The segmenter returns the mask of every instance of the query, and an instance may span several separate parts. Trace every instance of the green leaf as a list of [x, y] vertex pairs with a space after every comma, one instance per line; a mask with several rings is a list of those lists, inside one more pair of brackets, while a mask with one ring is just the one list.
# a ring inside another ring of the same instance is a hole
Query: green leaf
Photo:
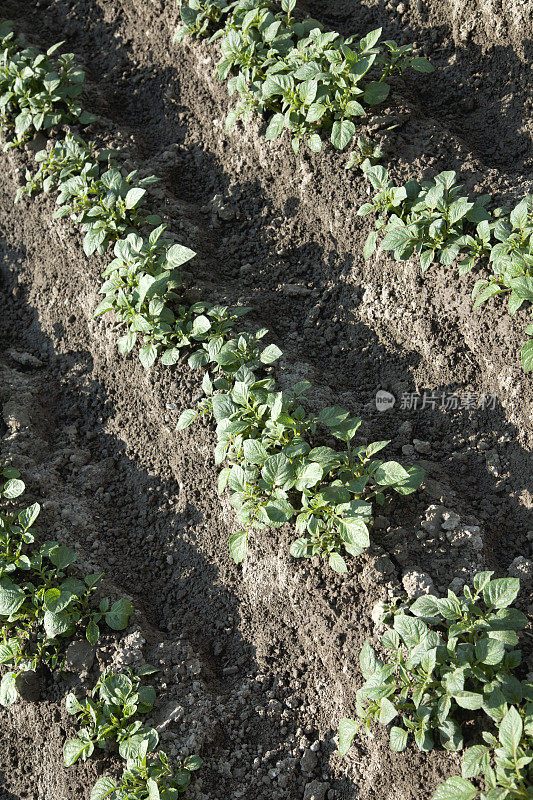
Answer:
[[247, 550], [247, 541], [248, 535], [246, 531], [240, 531], [232, 534], [229, 538], [229, 549], [232, 557], [237, 564], [242, 562], [246, 556]]
[[112, 604], [111, 608], [104, 616], [107, 625], [112, 629], [118, 631], [124, 630], [128, 625], [130, 616], [133, 612], [133, 607], [130, 601], [122, 598]]
[[249, 463], [262, 466], [268, 458], [268, 453], [265, 447], [259, 440], [252, 439], [248, 439], [243, 442], [243, 447], [244, 457]]
[[431, 800], [474, 800], [478, 794], [478, 790], [468, 781], [459, 776], [455, 776], [445, 781], [436, 791]]
[[520, 582], [518, 578], [502, 578], [492, 580], [483, 588], [483, 596], [485, 603], [489, 606], [497, 608], [504, 608], [510, 605], [517, 597], [520, 587]]
[[470, 710], [476, 710], [482, 708], [483, 704], [483, 695], [479, 693], [464, 690], [453, 693], [453, 697], [458, 705], [462, 708]]
[[3, 488], [2, 495], [7, 499], [14, 499], [19, 496], [23, 493], [25, 488], [25, 484], [21, 480], [17, 479], [11, 479], [6, 482]]
[[44, 627], [47, 637], [52, 639], [71, 632], [73, 627], [73, 621], [67, 612], [63, 611], [55, 614], [47, 610], [44, 615], [43, 622]]
[[396, 752], [400, 752], [404, 751], [407, 745], [408, 734], [406, 730], [397, 726], [393, 726], [390, 731], [390, 744], [391, 750]]
[[34, 503], [34, 504], [23, 510], [19, 512], [18, 516], [18, 520], [21, 526], [26, 530], [30, 528], [33, 524], [37, 518], [40, 512], [40, 507], [39, 503]]
[[125, 199], [125, 205], [126, 209], [132, 209], [136, 207], [142, 199], [146, 193], [145, 189], [137, 187], [134, 187], [127, 192]]
[[198, 412], [192, 409], [187, 409], [182, 412], [179, 418], [178, 422], [176, 426], [176, 431], [181, 431], [188, 427], [198, 416]]
[[364, 102], [370, 105], [376, 105], [381, 103], [388, 97], [390, 90], [390, 86], [383, 82], [370, 81], [365, 87], [363, 98]]
[[410, 65], [412, 68], [419, 72], [428, 74], [436, 70], [429, 60], [423, 57], [416, 57], [411, 60]]
[[268, 140], [273, 140], [279, 137], [284, 129], [285, 121], [285, 115], [280, 113], [275, 113], [271, 119], [266, 129], [265, 134], [265, 138]]
[[26, 597], [25, 592], [8, 577], [6, 576], [0, 578], [0, 616], [9, 616], [16, 613], [23, 603]]
[[99, 626], [98, 626], [92, 617], [87, 626], [86, 631], [86, 638], [89, 643], [93, 646], [95, 646], [99, 640], [100, 632]]
[[408, 480], [410, 476], [406, 469], [400, 464], [394, 461], [388, 461], [390, 462], [385, 462], [374, 472], [374, 478], [379, 485], [390, 486]]
[[261, 471], [262, 478], [271, 486], [281, 486], [292, 479], [294, 472], [291, 462], [284, 454], [280, 453], [269, 457], [266, 461]]
[[157, 356], [157, 348], [154, 344], [149, 343], [139, 350], [139, 359], [144, 369], [148, 371], [153, 365], [156, 360]]
[[521, 739], [523, 730], [523, 723], [520, 715], [516, 708], [512, 706], [503, 719], [499, 727], [498, 734], [499, 740], [504, 747], [514, 755], [515, 755]]
[[377, 662], [376, 655], [374, 650], [368, 641], [366, 641], [360, 651], [359, 660], [362, 673], [365, 680], [368, 680], [374, 673], [377, 667]]
[[331, 139], [333, 146], [342, 151], [349, 143], [354, 136], [356, 131], [354, 123], [349, 120], [344, 119], [335, 121], [332, 128]]
[[88, 257], [101, 248], [106, 238], [106, 231], [102, 228], [92, 228], [84, 235], [83, 246], [83, 250]]
[[354, 737], [360, 727], [360, 723], [354, 720], [348, 718], [344, 718], [340, 720], [339, 729], [339, 744], [338, 751], [341, 756], [344, 756], [348, 751], [351, 746]]
[[283, 352], [280, 348], [273, 344], [271, 344], [264, 349], [260, 356], [260, 361], [264, 364], [271, 364], [278, 360], [283, 354]]
[[526, 373], [533, 370], [533, 339], [530, 339], [525, 343], [521, 349], [521, 360], [523, 368]]
[[341, 555], [335, 552], [332, 552], [329, 557], [328, 561], [329, 565], [332, 569], [338, 573], [342, 574], [347, 572], [347, 568], [345, 560], [343, 559]]
[[105, 800], [111, 793], [117, 789], [117, 784], [110, 777], [104, 776], [97, 781], [93, 787], [90, 797], [90, 800]]
[[0, 683], [0, 704], [5, 707], [9, 707], [18, 700], [18, 693], [16, 687], [16, 673], [11, 671], [4, 675]]
[[477, 745], [467, 749], [464, 753], [462, 760], [462, 777], [466, 779], [476, 777], [485, 770], [490, 763], [489, 752], [489, 748], [483, 745]]
[[90, 742], [75, 738], [76, 739], [67, 740], [64, 745], [63, 750], [64, 763], [67, 767], [72, 765], [81, 758], [84, 760], [91, 755], [94, 749], [94, 745]]
[[194, 251], [180, 244], [174, 244], [167, 250], [166, 259], [167, 263], [170, 269], [174, 269], [182, 265], [193, 258], [196, 254]]
[[380, 709], [379, 720], [380, 724], [387, 725], [396, 717], [398, 713], [395, 707], [391, 701], [387, 698], [382, 698], [380, 705]]
[[77, 556], [74, 550], [66, 546], [58, 546], [52, 550], [49, 556], [50, 560], [58, 569], [63, 570], [77, 560]]
[[66, 698], [66, 710], [69, 715], [73, 715], [83, 710], [83, 706], [79, 702], [75, 695], [71, 691]]

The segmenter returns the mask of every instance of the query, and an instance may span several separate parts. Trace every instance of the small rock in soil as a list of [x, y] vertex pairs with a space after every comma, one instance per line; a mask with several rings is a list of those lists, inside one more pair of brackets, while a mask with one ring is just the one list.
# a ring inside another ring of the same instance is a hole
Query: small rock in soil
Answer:
[[522, 556], [517, 556], [510, 565], [508, 570], [509, 576], [518, 578], [522, 581], [531, 582], [533, 575], [533, 561]]
[[417, 439], [413, 439], [413, 444], [415, 449], [417, 453], [424, 454], [431, 454], [431, 446], [430, 442], [425, 441]]
[[427, 573], [414, 569], [405, 573], [402, 579], [402, 583], [407, 593], [409, 598], [414, 599], [427, 594], [436, 594], [435, 587], [432, 578]]
[[460, 516], [454, 512], [448, 511], [443, 512], [443, 518], [442, 529], [448, 531], [454, 531], [458, 526], [460, 522]]
[[79, 673], [88, 672], [91, 668], [93, 664], [95, 655], [93, 647], [85, 640], [73, 641], [67, 648], [65, 656], [65, 669], [70, 672]]
[[324, 799], [329, 788], [329, 784], [315, 780], [306, 784], [304, 792], [303, 800], [324, 800]]

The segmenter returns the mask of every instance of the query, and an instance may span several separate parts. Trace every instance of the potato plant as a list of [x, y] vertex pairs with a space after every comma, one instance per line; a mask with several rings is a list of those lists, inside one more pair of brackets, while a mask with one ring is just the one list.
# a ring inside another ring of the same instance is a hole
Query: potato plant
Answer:
[[106, 776], [100, 778], [94, 786], [90, 796], [90, 800], [157, 800], [174, 800], [187, 789], [191, 780], [191, 773], [200, 768], [203, 762], [201, 758], [195, 755], [189, 756], [173, 765], [163, 751], [159, 751], [153, 754], [148, 753], [149, 741], [143, 740], [134, 756], [130, 756], [127, 761], [127, 765], [119, 781]]
[[394, 619], [381, 640], [381, 646], [389, 654], [382, 661], [367, 641], [361, 652], [360, 661], [365, 683], [357, 694], [359, 722], [343, 720], [340, 750], [345, 753], [357, 728], [376, 720], [384, 724], [396, 721], [390, 732], [391, 748], [397, 751], [405, 750], [410, 732], [420, 750], [430, 750], [434, 745], [434, 734], [438, 733], [442, 747], [455, 750], [463, 748], [463, 737], [460, 721], [461, 709], [476, 710], [481, 708], [495, 720], [501, 719], [506, 711], [506, 704], [522, 701], [522, 686], [512, 673], [521, 661], [520, 651], [514, 649], [518, 642], [517, 632], [526, 626], [527, 620], [521, 612], [511, 606], [519, 591], [519, 580], [515, 578], [492, 579], [493, 572], [482, 572], [475, 575], [473, 592], [467, 585], [461, 598], [449, 590], [446, 599], [423, 595], [408, 606], [393, 607], [383, 620]]
[[146, 188], [159, 180], [153, 176], [136, 180], [136, 171], [124, 175], [115, 165], [102, 171], [99, 163], [110, 155], [106, 150], [96, 158], [94, 145], [87, 145], [78, 137], [68, 136], [64, 144], [54, 146], [49, 154], [43, 150], [38, 156], [39, 170], [34, 179], [30, 177], [25, 188], [17, 195], [18, 199], [24, 192], [49, 191], [53, 189], [58, 192], [56, 218], [68, 217], [80, 226], [84, 233], [83, 248], [87, 256], [96, 252], [103, 254], [110, 245], [128, 233], [144, 225], [157, 225], [162, 221], [156, 215], [144, 215], [142, 209], [146, 193]]
[[335, 32], [327, 32], [319, 22], [312, 19], [296, 20], [292, 15], [297, 0], [281, 0], [281, 11], [265, 0], [242, 0], [235, 2], [193, 0], [180, 6], [184, 26], [177, 34], [180, 41], [186, 33], [199, 37], [214, 30], [214, 38], [220, 38], [221, 58], [217, 67], [219, 80], [228, 80], [228, 93], [239, 95], [238, 103], [227, 117], [227, 128], [240, 118], [247, 119], [253, 112], [269, 117], [265, 135], [270, 141], [288, 130], [293, 148], [297, 154], [303, 140], [313, 153], [322, 150], [322, 134], [327, 132], [333, 147], [344, 150], [356, 135], [357, 120], [366, 115], [365, 107], [380, 105], [387, 99], [390, 89], [387, 79], [396, 73], [400, 74], [409, 66], [420, 72], [429, 73], [434, 69], [426, 58], [412, 57], [412, 45], [399, 47], [393, 40], [380, 43], [381, 29], [372, 31], [362, 38], [351, 36], [346, 38]]
[[[229, 463], [220, 471], [219, 492], [229, 487], [241, 530], [231, 536], [230, 545], [232, 556], [238, 562], [245, 558], [249, 533], [252, 528], [279, 527], [295, 518], [299, 538], [291, 545], [291, 554], [296, 557], [324, 556], [335, 571], [345, 572], [347, 568], [342, 553], [358, 556], [370, 545], [369, 528], [372, 515], [372, 501], [383, 504], [386, 491], [392, 490], [403, 496], [415, 491], [421, 483], [424, 473], [417, 467], [405, 468], [397, 462], [373, 458], [389, 441], [354, 447], [353, 440], [362, 421], [338, 407], [325, 408], [317, 415], [308, 415], [299, 400], [311, 386], [306, 382], [297, 383], [289, 393], [276, 390], [274, 379], [257, 376], [254, 355], [250, 359], [243, 342], [240, 354], [237, 339], [229, 345], [211, 353], [210, 361], [215, 364], [215, 380], [204, 379], [203, 387], [207, 396], [197, 409], [184, 411], [178, 423], [178, 430], [184, 429], [199, 415], [212, 415], [217, 423], [216, 464]], [[319, 428], [345, 446], [340, 451], [328, 446], [312, 446]], [[259, 362], [270, 365], [282, 352], [270, 345], [259, 356]]]
[[[527, 699], [521, 706], [511, 705], [497, 725], [497, 736], [487, 730], [483, 734], [484, 744], [472, 746], [465, 751], [462, 760], [462, 775], [449, 778], [437, 790], [431, 800], [491, 800], [530, 800], [533, 796], [533, 688], [530, 684], [523, 689]], [[478, 783], [480, 775], [488, 788], [486, 793], [481, 790]], [[477, 779], [476, 784], [470, 779]]]
[[[369, 233], [364, 249], [364, 255], [367, 260], [375, 253], [379, 240], [381, 249], [392, 253], [396, 261], [403, 261], [417, 255], [423, 273], [435, 262], [448, 266], [458, 261], [459, 275], [467, 273], [477, 264], [482, 264], [492, 270], [488, 278], [479, 278], [473, 289], [474, 310], [492, 297], [501, 294], [507, 294], [509, 311], [513, 316], [524, 302], [533, 302], [533, 196], [524, 197], [510, 213], [501, 208], [487, 209], [491, 195], [483, 195], [472, 201], [460, 192], [464, 188], [456, 183], [456, 172], [450, 171], [441, 173], [431, 181], [410, 180], [403, 186], [393, 185], [385, 168], [366, 161], [363, 165], [363, 170], [375, 191], [372, 201], [362, 204], [357, 213], [362, 216], [372, 213], [376, 216], [374, 229]], [[522, 366], [527, 373], [533, 369], [533, 340], [528, 338], [521, 351]], [[526, 334], [533, 335], [533, 325], [527, 325]]]
[[95, 116], [83, 110], [79, 100], [85, 77], [84, 72], [76, 65], [72, 54], [55, 55], [62, 43], [55, 44], [44, 55], [32, 47], [25, 47], [21, 39], [15, 37], [11, 23], [5, 22], [0, 25], [0, 103], [1, 129], [7, 140], [6, 148], [19, 147], [31, 139], [36, 132], [66, 123], [87, 124], [95, 120]]
[[[72, 574], [70, 569], [77, 557], [74, 551], [55, 542], [47, 542], [38, 547], [31, 529], [40, 512], [39, 503], [20, 509], [7, 505], [0, 510], [0, 663], [10, 668], [0, 683], [0, 705], [9, 706], [19, 698], [17, 688], [25, 673], [37, 671], [43, 664], [52, 670], [62, 667], [66, 641], [77, 632], [84, 633], [90, 644], [96, 644], [100, 634], [99, 624], [103, 619], [112, 630], [122, 630], [127, 627], [132, 608], [130, 603], [123, 599], [113, 603], [106, 597], [96, 606], [93, 596], [102, 575], [89, 575], [81, 579]], [[0, 496], [11, 502], [23, 493], [24, 485], [15, 469], [3, 469], [3, 476], [6, 480], [0, 491]]]
[[65, 766], [70, 766], [79, 760], [86, 761], [93, 753], [95, 748], [104, 749], [111, 743], [119, 744], [119, 753], [125, 759], [136, 753], [141, 743], [147, 741], [150, 750], [154, 749], [158, 742], [158, 736], [156, 730], [142, 727], [142, 722], [137, 717], [148, 713], [152, 708], [156, 698], [154, 686], [143, 684], [142, 678], [158, 670], [146, 665], [136, 672], [129, 670], [119, 673], [109, 671], [102, 674], [94, 687], [91, 697], [86, 697], [81, 703], [72, 692], [66, 697], [66, 709], [69, 714], [77, 717], [78, 724], [82, 726], [79, 730], [77, 737], [66, 741], [63, 750]]
[[[411, 734], [419, 750], [432, 750], [437, 735], [443, 748], [453, 750], [463, 749], [462, 722], [479, 709], [485, 716], [480, 719], [496, 729], [497, 736], [488, 730], [482, 732], [483, 744], [475, 744], [464, 751], [461, 776], [453, 776], [437, 789], [431, 800], [529, 800], [533, 795], [533, 684], [519, 681], [513, 672], [521, 663], [517, 632], [526, 627], [526, 617], [512, 605], [521, 587], [517, 578], [494, 579], [491, 571], [475, 575], [473, 590], [466, 585], [462, 598], [449, 591], [446, 599], [425, 595], [410, 603], [390, 603], [380, 621], [388, 625], [381, 639], [381, 647], [387, 654], [382, 660], [367, 641], [360, 652], [360, 664], [365, 682], [357, 694], [358, 720], [342, 719], [339, 730], [339, 752], [345, 755], [358, 731], [376, 721], [390, 726], [391, 750], [404, 751]], [[483, 776], [487, 789], [486, 793], [470, 780]]]

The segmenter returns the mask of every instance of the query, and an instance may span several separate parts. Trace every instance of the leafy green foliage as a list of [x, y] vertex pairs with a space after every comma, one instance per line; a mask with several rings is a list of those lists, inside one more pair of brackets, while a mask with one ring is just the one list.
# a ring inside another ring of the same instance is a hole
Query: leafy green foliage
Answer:
[[434, 734], [438, 733], [441, 745], [447, 749], [458, 750], [464, 745], [461, 724], [462, 710], [482, 709], [495, 721], [503, 720], [509, 705], [523, 700], [523, 686], [512, 674], [521, 661], [521, 652], [515, 649], [518, 642], [517, 632], [526, 626], [526, 617], [511, 606], [519, 591], [519, 580], [515, 578], [493, 579], [491, 571], [475, 575], [473, 591], [466, 585], [462, 598], [449, 591], [446, 599], [423, 595], [408, 606], [393, 607], [383, 618], [394, 620], [380, 641], [388, 656], [382, 661], [367, 641], [361, 652], [360, 661], [365, 683], [357, 694], [358, 722], [345, 723], [340, 751], [345, 752], [358, 728], [375, 720], [383, 724], [396, 723], [391, 729], [391, 748], [403, 751], [411, 733], [420, 750], [430, 750], [434, 745]]
[[101, 675], [93, 690], [92, 695], [81, 702], [71, 692], [66, 698], [67, 713], [76, 716], [81, 727], [76, 738], [66, 740], [63, 751], [65, 765], [70, 766], [80, 759], [84, 761], [92, 755], [95, 747], [105, 749], [109, 742], [118, 742], [120, 755], [124, 758], [132, 757], [137, 753], [142, 742], [147, 741], [149, 750], [153, 750], [159, 741], [156, 730], [142, 727], [142, 722], [135, 717], [148, 713], [152, 708], [156, 698], [154, 686], [143, 684], [142, 678], [158, 670], [146, 665], [136, 674], [130, 670], [120, 673], [106, 672]]
[[[346, 572], [346, 565], [342, 554], [359, 555], [370, 545], [369, 530], [372, 514], [372, 500], [383, 504], [384, 492], [391, 489], [402, 495], [412, 493], [420, 484], [424, 473], [416, 467], [405, 468], [395, 461], [385, 462], [372, 457], [389, 443], [381, 442], [355, 447], [352, 442], [362, 421], [339, 407], [325, 408], [317, 415], [307, 415], [299, 400], [311, 386], [306, 382], [297, 383], [290, 392], [277, 392], [274, 379], [257, 377], [257, 353], [250, 350], [245, 336], [217, 348], [206, 346], [210, 362], [215, 365], [215, 377], [203, 383], [208, 398], [201, 402], [198, 411], [188, 410], [183, 413], [178, 424], [178, 431], [190, 425], [199, 413], [212, 415], [217, 423], [216, 464], [228, 463], [220, 473], [219, 492], [229, 487], [242, 531], [232, 537], [229, 547], [236, 562], [245, 556], [248, 533], [252, 528], [279, 527], [295, 518], [299, 538], [292, 545], [291, 552], [294, 557], [324, 556], [335, 571]], [[312, 438], [320, 427], [345, 447], [339, 450], [326, 446], [313, 446]], [[269, 363], [281, 354], [267, 347], [259, 357], [259, 362]]]
[[23, 42], [15, 37], [10, 23], [1, 23], [0, 28], [0, 101], [1, 129], [8, 141], [7, 147], [19, 147], [32, 138], [35, 133], [65, 123], [87, 124], [95, 120], [95, 116], [82, 110], [78, 97], [83, 89], [84, 73], [74, 62], [74, 57], [71, 53], [53, 57], [62, 43], [54, 45], [44, 55], [31, 47], [24, 47]]
[[99, 162], [111, 156], [106, 150], [96, 159], [94, 146], [86, 143], [78, 137], [69, 135], [64, 143], [55, 144], [50, 153], [43, 151], [36, 156], [40, 166], [37, 175], [29, 180], [25, 188], [17, 195], [17, 199], [25, 192], [56, 189], [58, 193], [56, 218], [69, 217], [80, 226], [85, 235], [83, 245], [86, 256], [96, 252], [103, 254], [109, 245], [128, 233], [145, 224], [160, 224], [159, 217], [143, 214], [142, 209], [147, 187], [159, 180], [153, 176], [136, 180], [136, 171], [125, 175], [114, 165], [102, 171]]
[[[392, 489], [402, 496], [413, 492], [420, 485], [424, 472], [414, 467], [406, 469], [394, 461], [385, 462], [372, 458], [387, 442], [355, 447], [353, 441], [361, 421], [338, 407], [327, 409], [310, 418], [298, 400], [310, 385], [302, 382], [286, 393], [277, 391], [269, 369], [282, 353], [273, 343], [263, 348], [261, 342], [267, 331], [234, 333], [236, 322], [248, 311], [203, 303], [187, 304], [181, 292], [180, 267], [195, 255], [191, 250], [168, 240], [159, 219], [139, 211], [152, 177], [134, 183], [135, 172], [124, 177], [109, 151], [98, 153], [94, 146], [69, 133], [63, 142], [37, 154], [37, 175], [30, 175], [18, 195], [57, 190], [58, 217], [69, 216], [85, 230], [84, 249], [87, 255], [104, 252], [113, 241], [115, 257], [104, 272], [103, 301], [96, 307], [95, 316], [112, 310], [127, 329], [117, 344], [124, 355], [140, 344], [139, 357], [146, 370], [159, 358], [167, 367], [176, 363], [186, 349], [190, 368], [208, 367], [202, 386], [207, 397], [196, 410], [186, 410], [178, 422], [178, 431], [191, 423], [198, 415], [212, 415], [217, 423], [218, 443], [215, 455], [217, 464], [227, 463], [220, 475], [219, 490], [229, 486], [242, 530], [230, 537], [230, 549], [237, 562], [243, 559], [251, 527], [279, 527], [295, 517], [299, 537], [290, 550], [295, 557], [323, 555], [337, 572], [347, 571], [342, 552], [358, 556], [369, 544], [369, 529], [373, 501], [384, 503], [384, 492]], [[380, 35], [376, 31], [360, 42], [354, 65], [363, 51], [371, 64], [379, 55], [372, 50]], [[345, 449], [317, 446], [311, 439], [319, 425]], [[317, 35], [313, 39], [325, 58], [327, 43], [335, 41], [336, 34]], [[293, 25], [290, 15], [294, 5], [287, 0], [284, 20], [273, 27]], [[234, 14], [246, 13], [254, 4], [238, 2]], [[158, 225], [146, 236], [140, 234], [142, 225]], [[255, 10], [246, 24], [255, 22]]]
[[185, 26], [176, 37], [181, 40], [186, 32], [198, 37], [215, 30], [214, 38], [221, 38], [221, 59], [217, 67], [218, 78], [228, 81], [229, 94], [239, 94], [239, 101], [228, 117], [226, 126], [231, 127], [239, 117], [245, 119], [255, 112], [269, 117], [265, 138], [272, 140], [289, 130], [293, 148], [297, 154], [303, 139], [313, 153], [322, 150], [321, 132], [327, 132], [335, 149], [344, 150], [355, 136], [357, 119], [366, 115], [365, 107], [382, 104], [389, 96], [390, 86], [385, 79], [396, 73], [401, 74], [408, 65], [420, 72], [430, 72], [434, 69], [426, 59], [411, 57], [412, 45], [400, 47], [391, 40], [378, 45], [382, 29], [372, 31], [362, 38], [351, 36], [346, 38], [335, 32], [326, 32], [320, 23], [313, 19], [295, 20], [292, 15], [295, 4], [292, 0], [283, 0], [281, 12], [264, 0], [243, 0], [229, 4], [221, 0], [210, 2], [195, 0], [182, 6], [181, 13]]
[[134, 757], [128, 758], [127, 766], [118, 782], [106, 776], [99, 779], [92, 790], [90, 800], [103, 800], [107, 798], [113, 800], [174, 800], [177, 796], [185, 791], [191, 780], [191, 772], [199, 769], [202, 764], [202, 759], [194, 755], [187, 758], [173, 766], [164, 752], [160, 751], [153, 755], [148, 753], [148, 742], [144, 739]]
[[[433, 795], [432, 800], [473, 800], [478, 797], [490, 800], [528, 800], [532, 797], [533, 783], [533, 685], [524, 685], [524, 692], [528, 700], [521, 706], [511, 705], [498, 723], [497, 737], [488, 731], [483, 733], [484, 744], [471, 747], [465, 751], [462, 761], [462, 777], [454, 776], [443, 783]], [[469, 780], [482, 776], [488, 788], [488, 793], [480, 793], [480, 789]]]
[[[35, 503], [27, 508], [15, 509], [8, 506], [0, 510], [0, 663], [12, 668], [4, 676], [0, 685], [0, 704], [9, 705], [17, 699], [17, 682], [25, 672], [35, 671], [43, 664], [54, 670], [61, 666], [66, 640], [77, 632], [83, 632], [90, 643], [95, 645], [100, 635], [99, 624], [102, 619], [114, 630], [121, 630], [127, 627], [132, 608], [128, 601], [119, 600], [112, 604], [108, 598], [103, 598], [97, 607], [92, 599], [101, 575], [88, 575], [83, 580], [71, 574], [71, 568], [77, 557], [74, 551], [55, 542], [46, 542], [39, 547], [31, 530], [40, 512], [39, 504]], [[0, 495], [9, 501], [19, 496], [25, 488], [16, 470], [4, 469], [2, 473], [6, 480], [0, 491]]]
[[[474, 310], [493, 296], [504, 293], [508, 295], [508, 310], [512, 315], [526, 302], [533, 301], [533, 196], [527, 196], [509, 213], [499, 207], [489, 212], [486, 207], [490, 199], [490, 195], [483, 195], [473, 201], [461, 194], [462, 186], [456, 184], [456, 172], [442, 172], [432, 181], [409, 181], [403, 186], [394, 186], [389, 179], [388, 172], [381, 166], [372, 166], [369, 159], [361, 166], [376, 192], [371, 202], [363, 203], [357, 213], [362, 216], [372, 213], [376, 215], [375, 228], [368, 236], [364, 250], [365, 259], [370, 258], [376, 250], [380, 234], [384, 234], [381, 243], [381, 249], [392, 252], [396, 261], [404, 261], [417, 254], [423, 273], [436, 261], [447, 267], [459, 259], [459, 274], [465, 274], [481, 261], [493, 270], [488, 278], [479, 279], [473, 288]], [[523, 368], [527, 372], [533, 370], [533, 340], [528, 340], [522, 349], [521, 355]], [[533, 326], [527, 326], [526, 333], [533, 334]]]

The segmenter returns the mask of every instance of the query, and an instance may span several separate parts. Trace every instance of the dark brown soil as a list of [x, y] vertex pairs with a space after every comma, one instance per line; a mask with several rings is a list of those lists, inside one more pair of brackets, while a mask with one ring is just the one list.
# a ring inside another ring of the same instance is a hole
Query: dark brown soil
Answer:
[[[170, 46], [176, 14], [171, 4], [125, 0], [3, 0], [0, 15], [16, 19], [31, 40], [45, 47], [62, 38], [86, 66], [89, 79], [88, 104], [106, 118], [93, 134], [117, 140], [132, 162], [165, 178], [152, 199], [163, 208], [180, 240], [200, 253], [188, 278], [191, 295], [253, 305], [252, 325], [267, 325], [285, 352], [281, 379], [309, 378], [315, 385], [312, 404], [339, 403], [364, 416], [367, 439], [391, 438], [390, 457], [399, 457], [415, 438], [429, 443], [415, 458], [429, 470], [425, 489], [409, 501], [386, 506], [376, 526], [372, 551], [351, 564], [348, 577], [337, 577], [318, 563], [299, 563], [288, 556], [289, 528], [256, 537], [244, 567], [236, 567], [227, 555], [227, 540], [235, 525], [228, 501], [217, 498], [212, 429], [200, 426], [178, 435], [172, 431], [180, 412], [198, 391], [199, 378], [183, 367], [146, 374], [136, 361], [118, 358], [112, 319], [93, 320], [101, 262], [83, 257], [78, 236], [52, 218], [53, 201], [41, 199], [12, 208], [12, 199], [24, 170], [25, 155], [11, 154], [0, 158], [1, 402], [21, 402], [27, 413], [19, 428], [3, 423], [1, 452], [24, 471], [31, 495], [44, 502], [43, 525], [73, 544], [130, 595], [146, 617], [139, 629], [148, 640], [145, 656], [160, 656], [161, 720], [172, 702], [184, 708], [163, 744], [174, 754], [197, 751], [207, 760], [190, 800], [233, 798], [335, 800], [429, 799], [439, 781], [457, 770], [457, 759], [445, 753], [392, 755], [382, 728], [360, 738], [346, 759], [338, 759], [333, 739], [340, 717], [354, 713], [354, 695], [361, 681], [356, 659], [363, 641], [374, 632], [370, 612], [375, 602], [396, 591], [404, 574], [416, 568], [428, 572], [441, 592], [453, 578], [467, 579], [481, 567], [504, 573], [516, 556], [530, 556], [527, 530], [532, 528], [531, 440], [532, 380], [523, 376], [518, 357], [526, 313], [513, 320], [497, 304], [472, 315], [468, 291], [473, 281], [436, 268], [422, 281], [414, 264], [397, 265], [384, 257], [365, 265], [361, 255], [366, 230], [354, 213], [365, 192], [360, 176], [343, 170], [345, 158], [332, 153], [295, 159], [286, 143], [273, 147], [263, 140], [258, 123], [226, 134], [222, 123], [231, 101], [213, 76], [216, 46], [196, 43]], [[342, 1], [306, 5], [327, 23], [345, 31], [385, 25], [388, 36], [419, 41], [439, 69], [429, 80], [419, 75], [396, 87], [395, 107], [409, 116], [391, 140], [391, 169], [398, 177], [446, 168], [460, 168], [469, 187], [482, 185], [505, 197], [523, 195], [531, 164], [531, 126], [527, 100], [528, 63], [521, 4], [496, 11], [501, 33], [483, 12], [454, 14], [447, 4], [362, 5]], [[60, 757], [65, 721], [60, 701], [68, 689], [63, 682], [46, 687], [44, 703], [0, 712], [0, 798], [51, 800], [88, 797], [95, 767], [62, 769]], [[441, 528], [422, 536], [420, 524], [436, 506], [459, 513], [463, 523], [480, 526], [483, 548], [452, 547]], [[495, 395], [494, 408], [401, 410], [402, 393]], [[378, 389], [390, 390], [398, 399], [393, 409], [379, 414], [374, 401]], [[15, 353], [28, 351], [43, 362], [36, 370], [20, 365]], [[231, 208], [226, 222], [215, 212], [221, 202]], [[531, 588], [526, 579], [520, 603], [526, 607]], [[473, 86], [478, 112], [466, 109]]]

